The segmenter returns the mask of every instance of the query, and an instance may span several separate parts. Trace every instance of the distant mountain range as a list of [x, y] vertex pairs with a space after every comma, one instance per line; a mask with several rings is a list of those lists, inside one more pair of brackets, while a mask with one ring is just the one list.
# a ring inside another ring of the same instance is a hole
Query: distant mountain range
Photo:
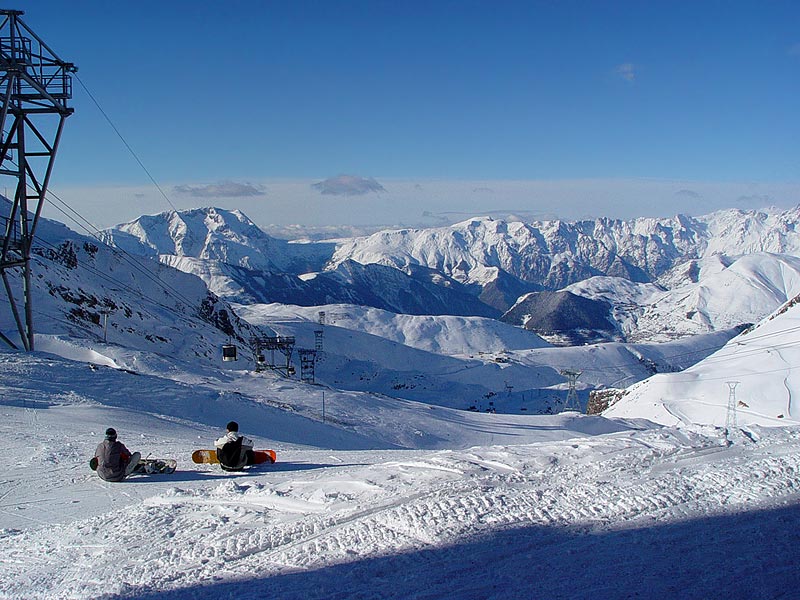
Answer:
[[[324, 351], [316, 362], [317, 382], [337, 389], [362, 391], [460, 408], [514, 412], [545, 412], [557, 409], [562, 398], [563, 368], [582, 368], [581, 386], [611, 386], [640, 380], [654, 373], [683, 370], [722, 346], [736, 331], [729, 329], [666, 343], [609, 344], [555, 348], [533, 332], [490, 317], [446, 316], [461, 298], [481, 304], [470, 287], [420, 264], [407, 271], [381, 264], [361, 265], [355, 261], [323, 262], [321, 270], [297, 275], [279, 268], [322, 260], [324, 245], [295, 244], [266, 239], [273, 247], [261, 254], [250, 250], [251, 238], [243, 236], [229, 246], [217, 238], [227, 223], [215, 211], [191, 211], [204, 226], [216, 219], [216, 228], [186, 228], [179, 237], [160, 235], [161, 244], [171, 240], [173, 254], [160, 254], [132, 234], [116, 231], [114, 235], [126, 251], [77, 234], [58, 222], [41, 219], [33, 251], [32, 288], [38, 350], [58, 353], [60, 347], [69, 347], [67, 354], [90, 363], [125, 369], [133, 373], [172, 372], [171, 364], [180, 363], [181, 381], [187, 385], [210, 378], [209, 369], [254, 370], [256, 366], [251, 344], [255, 335], [296, 337], [297, 349], [316, 347], [320, 312], [325, 310]], [[295, 288], [305, 292], [304, 285], [328, 279], [335, 293], [425, 311], [431, 306], [442, 307], [442, 316], [421, 316], [345, 303], [322, 303], [301, 307], [291, 303]], [[588, 303], [605, 307], [597, 313], [588, 312], [585, 328], [605, 319], [609, 330], [617, 323], [604, 316], [654, 290], [613, 277], [600, 286], [596, 277], [591, 292], [599, 297]], [[229, 301], [245, 287], [236, 278], [241, 270], [247, 275], [240, 280], [267, 293], [283, 294], [287, 301], [271, 304]], [[552, 329], [572, 327], [569, 313], [555, 310], [547, 326]], [[222, 363], [221, 348], [232, 343], [239, 348], [239, 361]], [[0, 312], [0, 330], [14, 336], [9, 307]], [[204, 259], [205, 247], [230, 261], [237, 255], [243, 267], [218, 259]], [[19, 271], [7, 271], [11, 289], [21, 290]], [[174, 253], [191, 248], [201, 257], [185, 257]], [[177, 229], [187, 221], [175, 213]], [[260, 262], [275, 271], [251, 268]], [[338, 244], [327, 242], [329, 257]], [[788, 273], [789, 260], [777, 272]], [[767, 281], [764, 269], [753, 272]], [[224, 236], [235, 239], [234, 231], [228, 230]], [[147, 232], [158, 240], [156, 229]], [[582, 403], [589, 392], [582, 388]], [[754, 270], [761, 263], [753, 257]]]
[[[723, 329], [758, 320], [800, 291], [800, 233], [795, 229], [800, 217], [800, 207], [789, 210], [768, 209], [760, 211], [727, 210], [700, 217], [679, 216], [662, 219], [512, 222], [479, 217], [444, 228], [386, 230], [364, 237], [316, 242], [294, 243], [268, 236], [241, 212], [208, 208], [146, 216], [103, 232], [106, 241], [127, 251], [152, 258], [202, 278], [216, 295], [241, 304], [277, 302], [307, 306], [341, 302], [370, 306], [402, 314], [438, 314], [493, 317], [531, 329], [553, 341], [582, 342], [600, 340], [661, 340]], [[545, 292], [559, 295], [535, 297]]]
[[495, 317], [501, 312], [483, 303], [461, 283], [439, 272], [421, 265], [414, 265], [403, 271], [378, 263], [365, 264], [345, 259], [333, 265], [329, 262], [337, 246], [332, 242], [292, 243], [269, 237], [239, 211], [205, 208], [143, 217], [103, 233], [106, 242], [130, 253], [159, 259], [164, 263], [202, 278], [212, 292], [229, 300], [244, 304], [277, 302], [309, 306], [331, 303], [344, 303], [371, 306], [405, 314], [446, 314]]

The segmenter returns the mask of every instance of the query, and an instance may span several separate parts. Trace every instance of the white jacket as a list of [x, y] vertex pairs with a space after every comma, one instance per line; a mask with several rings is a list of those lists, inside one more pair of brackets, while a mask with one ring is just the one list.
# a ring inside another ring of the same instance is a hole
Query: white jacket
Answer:
[[242, 436], [242, 445], [243, 449], [252, 449], [254, 446], [254, 442], [250, 439], [240, 435], [238, 432], [232, 432], [228, 431], [226, 434], [215, 441], [215, 448], [222, 448], [226, 444], [230, 442], [234, 442]]

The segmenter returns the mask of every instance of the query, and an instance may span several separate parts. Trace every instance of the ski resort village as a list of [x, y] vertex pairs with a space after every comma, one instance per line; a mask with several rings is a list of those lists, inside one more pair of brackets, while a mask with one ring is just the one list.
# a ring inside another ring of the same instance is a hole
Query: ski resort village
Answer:
[[[181, 136], [167, 126], [138, 133], [136, 124], [164, 111], [180, 121], [169, 90], [147, 82], [162, 68], [147, 58], [128, 69], [111, 67], [110, 60], [159, 37], [162, 6], [172, 31], [212, 32], [233, 22], [252, 33], [246, 11], [297, 26], [318, 9], [315, 33], [327, 40], [326, 19], [345, 27], [326, 4], [173, 3], [108, 7], [121, 20], [91, 25], [115, 50], [88, 50], [67, 4], [46, 2], [26, 10], [0, 9], [0, 180], [0, 424], [0, 600], [401, 599], [503, 600], [520, 599], [800, 599], [800, 187], [787, 186], [782, 197], [758, 194], [755, 207], [738, 196], [706, 210], [697, 191], [694, 210], [676, 211], [668, 201], [634, 215], [614, 216], [615, 204], [592, 206], [592, 217], [500, 213], [472, 200], [492, 194], [476, 185], [449, 220], [376, 226], [348, 221], [280, 222], [262, 210], [280, 205], [279, 184], [250, 185], [238, 198], [231, 190], [241, 171], [224, 160], [239, 144], [218, 131], [223, 113], [208, 114], [197, 158], [223, 184], [161, 184], [204, 179], [158, 149]], [[96, 210], [77, 207], [70, 177], [90, 164], [98, 182], [115, 170], [85, 158], [98, 130], [156, 190], [161, 209], [149, 210], [143, 195], [104, 188]], [[385, 56], [410, 14], [428, 14], [423, 4], [335, 3], [352, 21], [346, 30], [374, 42], [367, 16], [385, 11], [401, 22], [373, 47], [402, 87], [418, 54]], [[344, 175], [304, 185], [309, 216], [315, 202], [367, 205], [394, 204], [391, 179]], [[654, 56], [648, 72], [630, 64], [592, 82], [655, 95], [640, 78], [664, 76]], [[248, 112], [254, 129], [264, 105], [290, 110], [288, 85], [224, 110]], [[433, 2], [433, 23], [461, 14], [444, 37], [471, 26], [476, 6]], [[370, 51], [341, 38], [315, 52], [371, 66]], [[144, 108], [104, 87], [122, 75], [139, 78]], [[308, 126], [291, 113], [305, 149], [322, 142], [323, 116]], [[546, 20], [564, 7], [511, 2], [498, 5], [497, 12], [532, 11]], [[476, 70], [494, 65], [497, 86], [505, 75], [498, 56], [467, 51]], [[207, 36], [208, 56], [250, 39]], [[317, 74], [347, 99], [349, 81], [333, 72]], [[368, 94], [361, 109], [406, 118], [396, 103], [371, 106]], [[351, 160], [344, 145], [326, 156], [334, 171]], [[419, 24], [420, 43], [440, 61], [431, 32]], [[187, 79], [181, 84], [203, 93], [218, 83]], [[94, 219], [114, 205], [120, 218], [105, 224]], [[466, 75], [456, 69], [444, 77], [456, 87]], [[526, 201], [531, 210], [546, 196], [539, 190]], [[413, 192], [434, 203], [424, 181]], [[385, 145], [401, 133], [387, 122]], [[355, 121], [339, 139], [360, 135]], [[528, 43], [512, 37], [502, 42], [518, 49]], [[432, 137], [449, 129], [429, 122]], [[785, 162], [799, 163], [787, 144]]]

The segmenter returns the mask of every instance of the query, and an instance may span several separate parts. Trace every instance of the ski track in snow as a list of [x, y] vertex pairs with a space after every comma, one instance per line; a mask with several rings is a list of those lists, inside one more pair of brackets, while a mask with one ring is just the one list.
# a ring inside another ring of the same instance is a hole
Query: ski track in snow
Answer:
[[[93, 517], [23, 530], [0, 531], [0, 560], [3, 572], [0, 598], [97, 598], [104, 594], [131, 597], [200, 586], [221, 581], [235, 582], [299, 572], [306, 573], [333, 564], [352, 563], [369, 558], [446, 546], [493, 532], [529, 525], [593, 532], [642, 527], [696, 517], [749, 510], [782, 501], [797, 502], [800, 466], [798, 429], [767, 430], [756, 443], [726, 447], [721, 438], [671, 429], [666, 429], [520, 446], [474, 448], [468, 451], [402, 451], [396, 460], [381, 460], [387, 453], [348, 452], [349, 464], [287, 474], [265, 471], [246, 478], [225, 478], [220, 484], [192, 489], [164, 483], [157, 494]], [[89, 478], [81, 482], [96, 491], [124, 493], [123, 489]], [[124, 569], [116, 552], [125, 552]]]

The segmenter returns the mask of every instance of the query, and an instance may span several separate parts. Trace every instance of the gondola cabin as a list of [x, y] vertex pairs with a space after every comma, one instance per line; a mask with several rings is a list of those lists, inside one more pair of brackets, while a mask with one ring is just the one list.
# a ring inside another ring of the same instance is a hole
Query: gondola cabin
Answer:
[[226, 344], [222, 346], [222, 360], [227, 362], [228, 361], [237, 361], [237, 347], [232, 344]]

